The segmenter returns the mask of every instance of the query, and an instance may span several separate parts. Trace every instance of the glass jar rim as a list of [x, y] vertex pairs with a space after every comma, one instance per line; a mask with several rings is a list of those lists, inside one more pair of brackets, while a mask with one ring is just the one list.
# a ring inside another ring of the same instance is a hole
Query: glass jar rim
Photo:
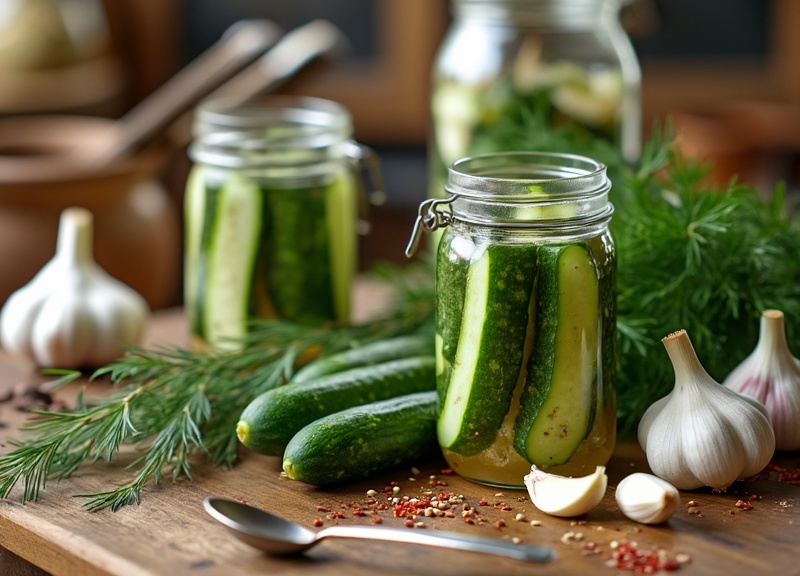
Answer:
[[448, 178], [444, 187], [447, 192], [459, 197], [479, 199], [485, 201], [495, 198], [504, 202], [536, 202], [535, 194], [543, 192], [550, 198], [576, 198], [607, 193], [611, 185], [606, 173], [606, 167], [603, 163], [581, 155], [551, 152], [513, 151], [509, 152], [493, 152], [466, 157], [453, 162], [448, 169]]
[[316, 127], [321, 131], [328, 132], [332, 131], [343, 132], [347, 138], [352, 130], [352, 120], [349, 111], [338, 102], [317, 97], [280, 95], [266, 97], [242, 103], [237, 98], [223, 97], [206, 100], [196, 108], [195, 129], [205, 126], [223, 128], [249, 128], [255, 123], [266, 124], [280, 121], [310, 127]]

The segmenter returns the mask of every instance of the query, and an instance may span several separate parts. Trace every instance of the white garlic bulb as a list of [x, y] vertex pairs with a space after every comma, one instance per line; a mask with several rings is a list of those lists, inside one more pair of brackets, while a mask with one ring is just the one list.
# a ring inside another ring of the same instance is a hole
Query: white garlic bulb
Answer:
[[56, 254], [29, 283], [12, 294], [4, 305], [0, 314], [0, 339], [6, 351], [27, 355], [43, 367], [74, 368], [96, 367], [111, 361], [123, 354], [125, 344], [136, 344], [141, 336], [149, 309], [143, 297], [127, 286], [109, 275], [93, 260], [92, 247], [93, 220], [90, 212], [82, 208], [68, 208], [62, 212], [59, 227]]
[[675, 384], [672, 392], [649, 407], [639, 423], [638, 438], [653, 473], [680, 489], [694, 489], [706, 486], [722, 491], [735, 481], [758, 473], [768, 464], [774, 453], [775, 438], [766, 408], [756, 400], [724, 387], [711, 378], [700, 363], [687, 333], [681, 330], [666, 337], [662, 340], [672, 362], [675, 373]]
[[786, 340], [784, 320], [784, 314], [778, 310], [766, 310], [761, 315], [759, 340], [753, 352], [723, 381], [723, 385], [732, 390], [755, 398], [767, 407], [774, 430], [777, 450], [788, 451], [800, 449], [800, 367], [790, 351]]
[[672, 484], [651, 474], [641, 473], [634, 473], [621, 480], [616, 489], [615, 498], [617, 504], [624, 515], [632, 520], [646, 524], [658, 524], [664, 522], [674, 515], [678, 508], [680, 501], [680, 496], [678, 491]]
[[608, 480], [604, 466], [597, 466], [595, 472], [587, 476], [579, 477], [571, 477], [561, 476], [545, 472], [533, 465], [530, 473], [524, 477], [524, 482], [534, 505], [541, 511], [554, 516], [565, 517], [573, 517], [587, 513], [598, 505], [606, 493]]

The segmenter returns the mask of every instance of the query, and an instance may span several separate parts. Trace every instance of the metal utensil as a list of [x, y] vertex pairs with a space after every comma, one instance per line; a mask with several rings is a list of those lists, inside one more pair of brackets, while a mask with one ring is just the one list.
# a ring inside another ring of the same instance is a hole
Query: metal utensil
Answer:
[[528, 561], [543, 562], [554, 558], [556, 553], [550, 548], [536, 545], [516, 544], [498, 539], [481, 537], [452, 532], [415, 530], [373, 526], [340, 525], [328, 527], [314, 531], [260, 509], [235, 500], [209, 496], [204, 501], [205, 510], [242, 541], [269, 554], [278, 555], [294, 554], [307, 550], [325, 538], [348, 538], [387, 541], [430, 546], [495, 555]]
[[123, 116], [109, 125], [106, 138], [99, 139], [90, 146], [81, 147], [75, 151], [75, 156], [88, 166], [97, 167], [108, 165], [130, 154], [198, 102], [253, 62], [279, 39], [281, 31], [275, 24], [266, 20], [241, 20], [227, 29], [222, 38]]

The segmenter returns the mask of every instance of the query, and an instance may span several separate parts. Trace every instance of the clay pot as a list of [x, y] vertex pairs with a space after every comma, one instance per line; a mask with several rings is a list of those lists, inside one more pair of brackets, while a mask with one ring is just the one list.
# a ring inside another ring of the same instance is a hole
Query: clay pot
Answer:
[[11, 293], [27, 283], [54, 254], [59, 216], [62, 210], [70, 206], [81, 206], [93, 212], [95, 235], [95, 259], [105, 270], [141, 294], [153, 309], [168, 306], [175, 302], [179, 290], [181, 270], [181, 248], [179, 212], [157, 177], [173, 150], [169, 143], [161, 141], [122, 161], [97, 169], [89, 168], [67, 157], [68, 152], [83, 143], [96, 141], [109, 126], [110, 120], [83, 116], [39, 116], [0, 118], [0, 303], [4, 302]]

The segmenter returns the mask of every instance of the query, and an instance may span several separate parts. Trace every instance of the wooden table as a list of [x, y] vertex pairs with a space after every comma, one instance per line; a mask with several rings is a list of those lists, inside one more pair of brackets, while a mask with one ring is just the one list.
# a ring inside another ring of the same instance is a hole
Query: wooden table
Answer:
[[[621, 514], [614, 503], [614, 487], [628, 473], [648, 470], [642, 453], [633, 441], [621, 442], [607, 467], [610, 487], [603, 503], [586, 516], [572, 520], [546, 516], [535, 509], [524, 491], [499, 492], [443, 473], [443, 461], [416, 462], [414, 466], [334, 489], [319, 489], [281, 478], [279, 459], [243, 452], [241, 460], [232, 471], [199, 466], [192, 482], [164, 483], [143, 491], [141, 505], [92, 513], [82, 510], [82, 500], [72, 496], [99, 491], [129, 478], [122, 463], [96, 465], [82, 469], [69, 480], [49, 484], [38, 502], [21, 504], [18, 488], [0, 506], [0, 574], [11, 576], [39, 576], [45, 572], [60, 576], [152, 576], [159, 575], [238, 576], [258, 574], [370, 575], [429, 574], [434, 576], [484, 574], [615, 574], [619, 570], [610, 566], [614, 543], [634, 542], [641, 555], [657, 548], [686, 562], [677, 572], [690, 575], [800, 574], [800, 487], [779, 480], [774, 472], [769, 478], [737, 483], [723, 495], [704, 490], [683, 493], [679, 512], [664, 525], [652, 527], [632, 523]], [[459, 493], [477, 514], [474, 525], [465, 522], [459, 507], [452, 518], [417, 518], [425, 525], [408, 530], [448, 530], [551, 546], [559, 556], [550, 563], [533, 565], [513, 560], [404, 545], [329, 540], [302, 557], [271, 558], [237, 541], [203, 511], [202, 500], [211, 494], [241, 499], [311, 527], [317, 517], [325, 524], [369, 524], [378, 516], [383, 525], [405, 527], [406, 520], [368, 504], [367, 490], [380, 490], [396, 481], [401, 496], [419, 497], [432, 490]], [[169, 310], [152, 319], [147, 343], [183, 343], [186, 338], [182, 312]], [[0, 391], [39, 380], [31, 364], [0, 354]], [[2, 436], [15, 438], [23, 415], [7, 403], [0, 405], [0, 421], [9, 424]], [[800, 453], [777, 456], [773, 464], [796, 471]], [[751, 511], [735, 507], [737, 500], [747, 501], [754, 494]], [[353, 514], [356, 507], [367, 509], [363, 517]]]

